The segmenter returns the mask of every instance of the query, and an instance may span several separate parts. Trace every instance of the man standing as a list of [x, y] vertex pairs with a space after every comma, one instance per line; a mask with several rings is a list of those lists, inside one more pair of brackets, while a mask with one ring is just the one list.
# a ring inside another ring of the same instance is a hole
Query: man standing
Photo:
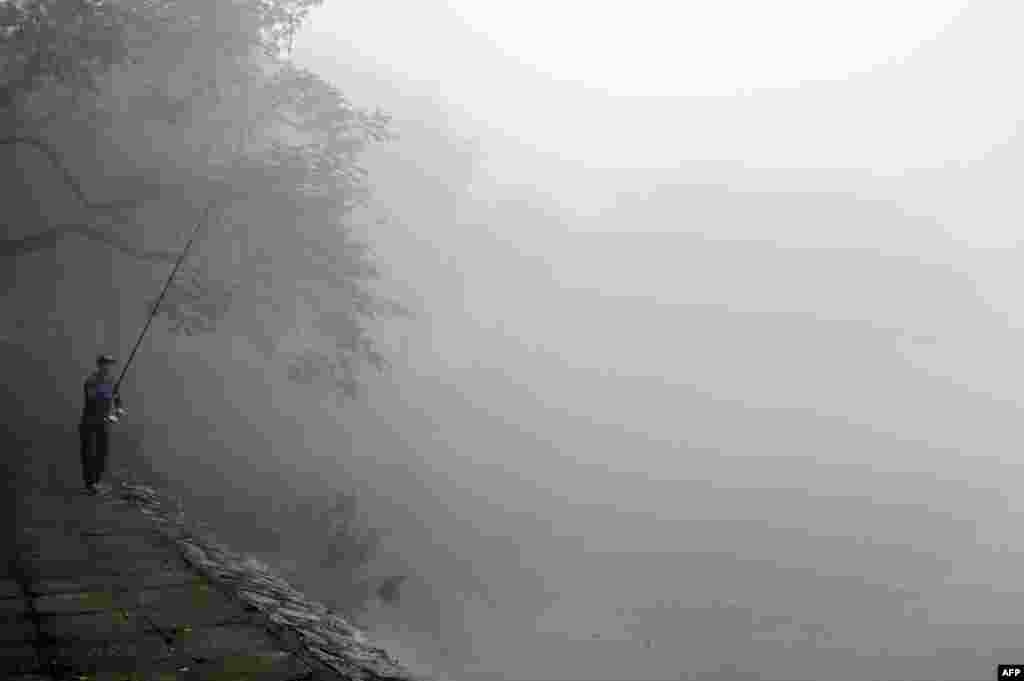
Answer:
[[97, 358], [97, 370], [88, 376], [84, 384], [84, 394], [85, 400], [79, 429], [81, 447], [80, 452], [84, 483], [88, 493], [95, 494], [101, 490], [100, 480], [105, 470], [109, 447], [110, 423], [109, 418], [115, 409], [121, 406], [120, 396], [114, 393], [114, 381], [111, 369], [117, 361], [109, 355], [102, 355]]

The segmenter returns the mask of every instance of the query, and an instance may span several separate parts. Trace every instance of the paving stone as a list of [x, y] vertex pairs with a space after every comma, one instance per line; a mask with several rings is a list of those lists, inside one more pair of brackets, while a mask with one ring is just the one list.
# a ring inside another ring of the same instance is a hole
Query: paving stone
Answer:
[[181, 609], [163, 609], [165, 610], [147, 612], [147, 616], [154, 626], [163, 631], [175, 631], [185, 627], [231, 625], [244, 625], [265, 626], [266, 619], [257, 613], [249, 613], [230, 610], [226, 610], [219, 612], [213, 611], [200, 615]]
[[53, 614], [60, 615], [93, 612], [109, 611], [118, 608], [134, 609], [132, 594], [100, 589], [71, 593], [50, 594], [33, 598], [33, 606], [38, 614]]
[[21, 597], [23, 594], [20, 584], [12, 578], [0, 578], [0, 599], [4, 599]]
[[170, 547], [158, 536], [150, 534], [127, 534], [119, 535], [83, 536], [82, 541], [95, 553], [110, 553], [116, 555], [133, 554], [144, 554], [154, 552], [166, 552], [174, 548]]
[[[160, 569], [154, 566], [172, 559], [166, 549], [153, 548], [149, 550], [115, 551], [100, 549], [91, 549], [90, 557], [96, 567], [85, 574], [99, 574], [132, 575], [145, 574]], [[151, 570], [144, 570], [137, 567], [137, 563], [145, 563], [151, 566]], [[180, 563], [175, 566], [185, 568], [185, 563]]]
[[35, 638], [36, 632], [34, 624], [25, 616], [7, 618], [0, 620], [0, 646], [9, 646], [31, 641]]
[[17, 598], [10, 598], [0, 599], [0, 620], [21, 616], [27, 609], [27, 604], [24, 598], [21, 597]]
[[55, 547], [59, 547], [59, 550], [74, 549], [64, 533], [58, 530], [54, 530], [44, 535], [27, 537], [25, 536], [19, 536], [15, 543], [18, 553], [23, 554], [38, 554], [42, 552], [44, 548], [51, 550]]
[[158, 560], [170, 555], [167, 548], [161, 547], [140, 545], [132, 548], [119, 548], [109, 545], [98, 546], [94, 545], [88, 545], [88, 555], [93, 561], [107, 566], [112, 565], [117, 566], [117, 572], [126, 574], [126, 562], [138, 560], [143, 561]]
[[108, 610], [74, 615], [54, 615], [40, 617], [40, 630], [44, 634], [59, 640], [82, 640], [86, 641], [123, 639], [144, 634], [152, 634], [148, 623], [140, 612], [113, 608]]
[[[82, 677], [92, 681], [292, 681], [319, 678], [312, 676], [312, 670], [300, 661], [291, 656], [280, 656], [265, 659], [253, 656], [238, 656], [231, 658], [198, 662], [189, 659], [143, 660], [129, 658], [102, 658], [90, 666], [83, 665], [73, 666], [65, 661], [62, 678], [72, 679]], [[17, 681], [52, 681], [51, 675], [32, 678], [22, 678]]]
[[22, 674], [35, 671], [38, 666], [38, 660], [35, 648], [31, 643], [20, 642], [12, 645], [0, 645], [0, 670], [6, 673], [4, 678], [8, 678], [6, 674]]
[[263, 627], [251, 625], [226, 625], [224, 626], [210, 626], [190, 627], [176, 632], [176, 639], [182, 651], [192, 656], [210, 658], [214, 658], [243, 652], [253, 654], [259, 651], [270, 653], [277, 651], [279, 646]]
[[167, 570], [149, 574], [88, 576], [74, 579], [46, 579], [30, 584], [30, 592], [36, 595], [76, 592], [106, 588], [119, 591], [132, 590], [136, 591], [150, 588], [195, 583], [202, 578], [185, 570]]
[[140, 513], [137, 507], [133, 504], [124, 500], [116, 500], [111, 503], [95, 503], [96, 497], [90, 499], [86, 496], [86, 500], [94, 503], [88, 514], [75, 517], [79, 520], [99, 526], [117, 524], [118, 518], [135, 526], [142, 526], [147, 522], [152, 526], [152, 521], [150, 517]]
[[162, 541], [162, 536], [152, 520], [146, 518], [143, 524], [123, 524], [119, 522], [108, 525], [99, 525], [92, 523], [71, 525], [66, 528], [83, 538], [89, 539], [101, 537], [132, 536], [152, 537]]
[[23, 535], [18, 535], [11, 541], [14, 549], [14, 553], [19, 554], [30, 554], [40, 552], [45, 543], [43, 539], [38, 537], [27, 537]]
[[289, 653], [278, 652], [270, 654], [255, 654], [233, 655], [218, 659], [191, 663], [188, 678], [197, 681], [240, 681], [244, 679], [255, 681], [291, 681], [305, 677], [313, 671], [308, 665]]
[[37, 582], [30, 583], [29, 590], [33, 596], [40, 596], [67, 593], [78, 593], [92, 590], [108, 588], [114, 578], [109, 576], [86, 576], [73, 579], [44, 579]]
[[22, 525], [18, 529], [20, 541], [30, 541], [33, 539], [53, 534], [57, 529], [53, 523], [48, 524]]
[[[192, 681], [196, 677], [175, 671], [174, 663], [166, 663], [148, 664], [143, 668], [137, 666], [131, 671], [116, 671], [108, 669], [97, 670], [64, 668], [58, 678], [86, 681]], [[53, 681], [53, 676], [41, 677], [45, 681]], [[243, 681], [240, 679], [233, 679], [230, 681]], [[249, 679], [245, 681], [258, 681], [255, 679]], [[229, 681], [222, 678], [217, 681]]]
[[233, 607], [241, 610], [241, 604], [228, 599], [215, 587], [205, 582], [197, 582], [192, 584], [142, 590], [138, 594], [140, 607], [155, 607], [168, 602], [186, 602], [197, 609], [224, 607]]
[[[88, 562], [92, 559], [89, 549], [84, 543], [78, 541], [70, 540], [64, 535], [56, 535], [45, 543], [46, 551], [41, 547], [31, 550], [23, 549], [19, 551], [21, 560], [30, 566], [41, 565], [51, 562], [73, 561]], [[29, 567], [30, 574], [35, 567]]]
[[[163, 658], [158, 659], [128, 655], [105, 655], [97, 653], [88, 658], [71, 656], [53, 657], [51, 665], [58, 672], [48, 679], [65, 679], [79, 681], [190, 681], [194, 678], [177, 671], [189, 662], [185, 659]], [[240, 678], [232, 681], [242, 681]]]
[[171, 662], [167, 667], [169, 672], [173, 665], [172, 661], [178, 657], [173, 649], [169, 648], [162, 638], [156, 635], [149, 635], [115, 640], [99, 640], [89, 641], [75, 640], [59, 641], [43, 650], [42, 655], [49, 661], [60, 667], [89, 672], [99, 672], [130, 673], [144, 670], [152, 663]]
[[168, 554], [162, 557], [155, 555], [144, 558], [123, 556], [118, 559], [97, 560], [89, 558], [81, 560], [40, 560], [27, 562], [26, 569], [37, 580], [64, 578], [75, 579], [82, 576], [94, 576], [105, 575], [116, 576], [148, 574], [170, 570], [184, 570], [188, 568], [187, 564], [179, 557]]
[[166, 630], [181, 626], [198, 626], [219, 624], [231, 621], [260, 621], [256, 616], [246, 612], [240, 604], [229, 600], [211, 588], [202, 589], [195, 586], [187, 586], [140, 592], [137, 596], [134, 607], [145, 611], [158, 627]]

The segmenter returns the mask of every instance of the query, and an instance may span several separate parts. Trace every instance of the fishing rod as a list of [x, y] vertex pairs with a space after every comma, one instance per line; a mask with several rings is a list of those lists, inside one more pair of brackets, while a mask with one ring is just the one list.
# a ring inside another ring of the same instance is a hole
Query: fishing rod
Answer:
[[[188, 240], [185, 245], [164, 285], [159, 297], [153, 306], [129, 356], [112, 391], [114, 395], [118, 395], [120, 386], [169, 288], [178, 270], [186, 257], [197, 234], [202, 226], [206, 224], [211, 209], [214, 204], [212, 199], [207, 205], [202, 216], [193, 229]], [[124, 409], [116, 408], [107, 418], [108, 422], [115, 423], [126, 413]]]

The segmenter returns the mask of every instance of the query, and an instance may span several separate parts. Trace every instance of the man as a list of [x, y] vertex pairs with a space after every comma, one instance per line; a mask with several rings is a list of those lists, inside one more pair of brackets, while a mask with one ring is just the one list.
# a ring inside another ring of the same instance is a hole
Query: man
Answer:
[[108, 419], [116, 408], [120, 408], [121, 404], [120, 396], [114, 393], [114, 379], [111, 371], [117, 360], [109, 355], [102, 355], [97, 358], [97, 370], [88, 376], [84, 384], [84, 393], [85, 401], [79, 428], [81, 448], [80, 452], [83, 475], [86, 491], [90, 494], [95, 494], [101, 491], [100, 480], [105, 470], [109, 447], [110, 423]]

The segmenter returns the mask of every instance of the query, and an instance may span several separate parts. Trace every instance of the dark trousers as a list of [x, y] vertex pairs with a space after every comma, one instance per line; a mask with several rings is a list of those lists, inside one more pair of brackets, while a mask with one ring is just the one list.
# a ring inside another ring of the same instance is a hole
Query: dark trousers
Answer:
[[80, 453], [84, 484], [91, 485], [98, 483], [105, 471], [107, 458], [109, 451], [109, 428], [102, 424], [84, 424], [79, 424], [80, 440]]

